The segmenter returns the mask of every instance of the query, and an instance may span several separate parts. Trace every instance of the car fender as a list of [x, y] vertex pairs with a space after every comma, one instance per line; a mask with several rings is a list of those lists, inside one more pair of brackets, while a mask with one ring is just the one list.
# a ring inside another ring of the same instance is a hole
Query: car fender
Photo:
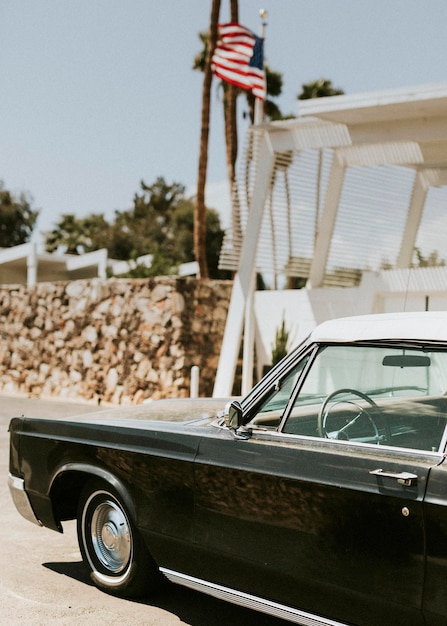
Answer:
[[[55, 473], [49, 487], [49, 492], [55, 515], [55, 520], [58, 526], [62, 519], [74, 519], [76, 516], [77, 505], [80, 493], [83, 487], [89, 479], [97, 478], [101, 480], [113, 489], [120, 497], [126, 506], [133, 519], [137, 520], [137, 513], [134, 501], [131, 495], [130, 489], [126, 484], [107, 469], [91, 464], [79, 462], [67, 463], [59, 467]], [[67, 484], [72, 489], [68, 500], [64, 491]], [[58, 501], [62, 493], [65, 500], [65, 504]]]

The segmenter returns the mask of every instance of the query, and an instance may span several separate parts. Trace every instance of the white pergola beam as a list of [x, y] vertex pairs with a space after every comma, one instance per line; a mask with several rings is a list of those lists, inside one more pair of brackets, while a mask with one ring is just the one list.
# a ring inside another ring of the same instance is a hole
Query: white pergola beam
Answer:
[[399, 165], [419, 164], [423, 163], [423, 156], [418, 143], [411, 141], [402, 142], [396, 141], [391, 142], [355, 145], [345, 148], [339, 148], [337, 152], [340, 162], [346, 167], [362, 166], [363, 167], [388, 165], [392, 164]]
[[301, 123], [293, 128], [293, 141], [295, 150], [314, 149], [332, 148], [352, 145], [351, 137], [347, 127], [345, 124], [329, 122], [322, 120], [308, 118]]
[[265, 203], [273, 171], [274, 161], [274, 151], [272, 147], [268, 132], [264, 131], [260, 140], [254, 188], [247, 225], [240, 256], [238, 270], [234, 278], [233, 286], [226, 323], [219, 362], [213, 392], [213, 397], [226, 397], [231, 395], [243, 326], [246, 302], [250, 300], [253, 278], [255, 273], [257, 248]]
[[325, 199], [323, 210], [317, 233], [314, 253], [309, 275], [308, 287], [320, 287], [324, 279], [329, 251], [333, 233], [344, 181], [346, 167], [336, 150], [332, 163]]
[[272, 147], [275, 152], [282, 152], [288, 150], [293, 150], [298, 151], [308, 149], [317, 149], [335, 147], [348, 146], [352, 145], [350, 134], [345, 124], [329, 122], [325, 120], [321, 120], [314, 118], [306, 118], [284, 123], [279, 126], [274, 126], [264, 127], [269, 134]]
[[427, 185], [427, 186], [434, 187], [447, 186], [447, 169], [433, 169], [422, 169], [420, 170], [423, 174], [424, 179]]
[[405, 226], [403, 234], [399, 253], [396, 265], [398, 269], [408, 268], [411, 264], [413, 252], [427, 194], [428, 186], [423, 171], [419, 171], [416, 175], [413, 188]]
[[437, 187], [447, 185], [447, 170], [425, 169], [419, 169], [416, 174], [405, 227], [402, 238], [401, 245], [397, 261], [397, 268], [402, 269], [409, 268], [411, 264], [417, 236], [420, 225], [429, 187]]
[[357, 166], [378, 166], [394, 164], [399, 165], [408, 165], [419, 164], [423, 162], [423, 157], [419, 145], [415, 142], [391, 142], [387, 143], [365, 144], [338, 148], [334, 152], [334, 156], [326, 193], [325, 202], [316, 238], [315, 249], [310, 271], [308, 285], [310, 287], [319, 287], [323, 284], [327, 263], [344, 181], [345, 172], [347, 168]]
[[252, 356], [254, 337], [253, 331], [256, 321], [250, 307], [255, 280], [257, 246], [266, 202], [271, 184], [276, 153], [288, 150], [316, 149], [326, 147], [348, 146], [352, 144], [346, 125], [314, 119], [307, 119], [278, 127], [257, 127], [253, 132], [262, 134], [262, 139], [257, 149], [256, 159], [257, 165], [248, 221], [240, 255], [238, 270], [235, 276], [233, 286], [213, 393], [213, 397], [225, 397], [231, 394], [243, 327], [245, 323], [244, 359], [242, 377], [242, 393], [246, 393], [251, 386], [252, 370]]

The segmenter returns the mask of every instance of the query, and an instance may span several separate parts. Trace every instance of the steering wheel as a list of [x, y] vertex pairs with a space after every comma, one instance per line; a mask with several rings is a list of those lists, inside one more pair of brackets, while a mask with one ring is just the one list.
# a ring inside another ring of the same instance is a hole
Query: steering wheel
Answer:
[[[380, 435], [376, 423], [368, 411], [355, 401], [348, 399], [335, 402], [329, 408], [328, 406], [333, 400], [337, 396], [341, 394], [352, 394], [367, 402], [372, 410], [378, 410], [377, 404], [367, 395], [357, 390], [349, 388], [344, 388], [336, 390], [328, 395], [321, 406], [318, 416], [318, 432], [321, 437], [342, 440], [349, 440], [350, 438], [347, 431], [364, 416], [368, 421], [372, 429], [374, 438], [377, 444], [380, 442]], [[330, 413], [335, 407], [341, 403], [353, 405], [358, 411], [340, 430], [331, 431], [327, 428], [327, 424]]]

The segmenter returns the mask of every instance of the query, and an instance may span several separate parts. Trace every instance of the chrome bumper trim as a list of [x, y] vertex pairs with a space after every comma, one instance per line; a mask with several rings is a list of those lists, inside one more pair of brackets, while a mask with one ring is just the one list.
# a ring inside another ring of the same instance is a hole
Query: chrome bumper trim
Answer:
[[346, 624], [316, 615], [297, 609], [239, 591], [196, 578], [161, 567], [160, 571], [173, 583], [179, 584], [247, 608], [259, 611], [302, 626], [347, 626]]
[[40, 526], [42, 526], [42, 524], [35, 515], [24, 486], [24, 480], [9, 473], [8, 476], [8, 484], [13, 501], [18, 512], [27, 520]]

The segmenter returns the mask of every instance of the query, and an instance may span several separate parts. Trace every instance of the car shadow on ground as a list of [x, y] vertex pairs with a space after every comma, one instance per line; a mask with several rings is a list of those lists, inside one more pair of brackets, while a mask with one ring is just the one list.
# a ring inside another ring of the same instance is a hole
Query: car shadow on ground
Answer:
[[[177, 616], [182, 621], [193, 626], [209, 626], [209, 616], [213, 614], [213, 626], [252, 626], [284, 626], [287, 622], [258, 612], [243, 608], [181, 586], [166, 582], [158, 593], [150, 597], [131, 601], [159, 608]], [[85, 584], [94, 586], [82, 561], [75, 562], [51, 562], [43, 563], [43, 566], [59, 574], [66, 576]]]

